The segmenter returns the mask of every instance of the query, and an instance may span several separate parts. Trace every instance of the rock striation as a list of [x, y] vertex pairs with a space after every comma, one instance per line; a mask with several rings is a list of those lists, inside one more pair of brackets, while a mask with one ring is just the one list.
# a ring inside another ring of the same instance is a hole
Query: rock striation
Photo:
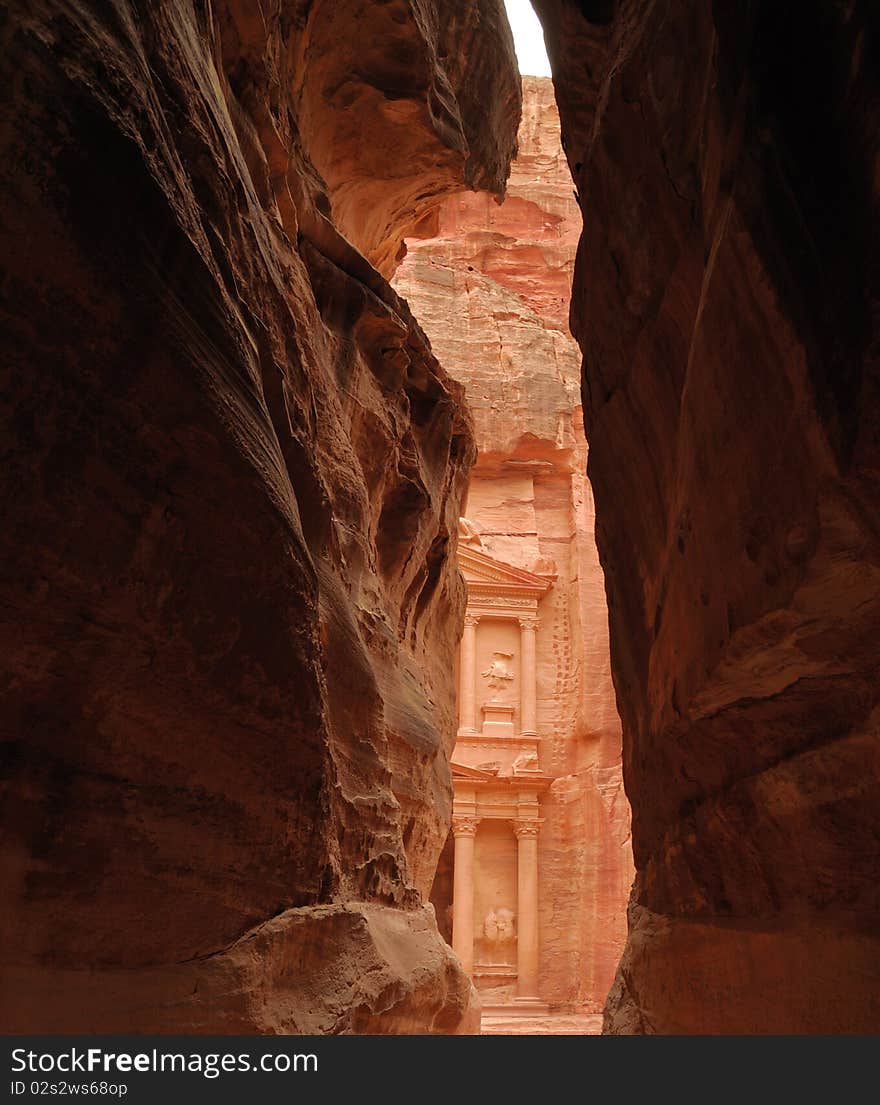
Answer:
[[74, 3], [13, 3], [0, 31], [5, 88], [0, 173], [4, 270], [2, 620], [2, 1022], [4, 1031], [474, 1031], [473, 988], [440, 938], [426, 897], [449, 822], [454, 705], [449, 673], [463, 610], [463, 587], [453, 561], [457, 519], [475, 445], [459, 387], [439, 365], [411, 312], [385, 281], [404, 238], [445, 193], [470, 186], [501, 193], [515, 142], [520, 88], [501, 0], [357, 2]]
[[878, 218], [880, 149], [877, 21], [870, 4], [810, 3], [791, 16], [773, 2], [722, 6], [702, 0], [604, 2], [537, 0], [554, 72], [565, 146], [584, 217], [571, 309], [572, 327], [583, 352], [583, 389], [599, 547], [607, 584], [614, 679], [624, 724], [624, 776], [632, 808], [636, 875], [626, 950], [605, 1013], [609, 1032], [867, 1032], [880, 1028], [880, 483]]
[[[433, 349], [451, 375], [464, 386], [475, 424], [478, 455], [469, 484], [466, 513], [484, 553], [517, 567], [553, 574], [554, 584], [542, 602], [537, 634], [540, 767], [553, 781], [541, 802], [540, 868], [540, 996], [556, 1009], [601, 1012], [624, 944], [626, 900], [632, 878], [629, 812], [621, 777], [621, 731], [611, 679], [604, 584], [594, 538], [595, 510], [586, 471], [587, 455], [579, 393], [580, 355], [567, 327], [569, 295], [581, 219], [562, 147], [551, 80], [524, 76], [522, 120], [506, 198], [500, 206], [487, 195], [463, 194], [447, 199], [437, 212], [437, 236], [408, 244], [408, 252], [393, 281], [429, 334]], [[510, 993], [499, 986], [483, 992], [487, 1001], [509, 999]], [[442, 861], [440, 876], [452, 885]], [[491, 871], [477, 875], [491, 883]]]

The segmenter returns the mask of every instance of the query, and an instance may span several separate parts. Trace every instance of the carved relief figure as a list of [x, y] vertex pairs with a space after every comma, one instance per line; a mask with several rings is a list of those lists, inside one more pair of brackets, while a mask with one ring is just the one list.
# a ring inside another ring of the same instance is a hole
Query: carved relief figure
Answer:
[[484, 940], [483, 955], [486, 963], [512, 965], [515, 954], [512, 944], [515, 938], [514, 913], [509, 908], [501, 906], [489, 910], [483, 922], [482, 935]]
[[540, 767], [537, 752], [533, 750], [524, 750], [514, 760], [512, 766], [512, 772], [514, 776], [540, 773]]
[[481, 673], [491, 689], [498, 690], [502, 689], [515, 678], [508, 665], [508, 661], [513, 658], [513, 653], [507, 652], [493, 652], [493, 659], [488, 668]]
[[497, 912], [497, 921], [498, 937], [499, 941], [512, 940], [515, 936], [515, 914], [509, 909], [505, 907], [501, 907]]

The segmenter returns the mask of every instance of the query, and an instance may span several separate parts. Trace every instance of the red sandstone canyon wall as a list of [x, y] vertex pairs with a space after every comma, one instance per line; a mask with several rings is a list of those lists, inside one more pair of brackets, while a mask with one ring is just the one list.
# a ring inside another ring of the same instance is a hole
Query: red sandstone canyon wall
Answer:
[[382, 276], [441, 195], [470, 186], [501, 194], [515, 140], [520, 95], [510, 35], [499, 0], [355, 2], [74, 3], [13, 3], [1, 28], [3, 81], [0, 238], [4, 260], [2, 620], [2, 1023], [5, 1031], [452, 1032], [474, 1029], [473, 991], [423, 903], [449, 823], [454, 703], [449, 676], [464, 606], [453, 555], [460, 502], [475, 445], [459, 387], [439, 365], [412, 314]]
[[704, 1], [535, 0], [545, 26], [568, 159], [585, 217], [574, 281], [572, 325], [583, 353], [583, 389], [599, 547], [607, 581], [614, 678], [624, 723], [624, 776], [632, 807], [636, 875], [627, 947], [606, 1011], [607, 1032], [848, 1032], [880, 1029], [880, 484], [878, 216], [880, 98], [876, 7], [870, 3], [714, 4]]
[[[540, 994], [555, 1008], [601, 1011], [624, 944], [626, 900], [632, 878], [629, 814], [621, 779], [621, 731], [611, 682], [604, 585], [593, 533], [595, 519], [579, 396], [580, 353], [567, 328], [569, 293], [581, 220], [559, 136], [559, 123], [551, 80], [525, 76], [518, 150], [502, 206], [485, 194], [463, 194], [447, 199], [437, 212], [436, 236], [408, 244], [408, 252], [393, 281], [422, 323], [442, 364], [464, 388], [475, 421], [478, 455], [469, 486], [466, 512], [487, 554], [514, 565], [558, 574], [542, 605], [538, 633], [538, 729], [542, 736], [541, 768], [554, 780], [541, 805]], [[503, 996], [496, 986], [486, 1000]]]

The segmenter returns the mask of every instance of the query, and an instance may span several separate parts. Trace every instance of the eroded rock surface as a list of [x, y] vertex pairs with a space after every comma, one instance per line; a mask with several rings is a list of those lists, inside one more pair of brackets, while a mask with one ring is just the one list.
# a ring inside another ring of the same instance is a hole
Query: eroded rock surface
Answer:
[[[0, 32], [6, 97], [2, 129], [3, 373], [3, 846], [3, 1030], [459, 1031], [474, 1027], [471, 989], [422, 905], [448, 824], [451, 789], [447, 760], [455, 727], [450, 669], [464, 604], [452, 553], [473, 439], [458, 387], [439, 366], [408, 309], [359, 250], [387, 269], [414, 210], [424, 215], [437, 195], [470, 184], [501, 191], [518, 124], [518, 87], [508, 30], [495, 0], [453, 3], [58, 3], [13, 4]], [[369, 190], [380, 154], [387, 167], [379, 203]], [[345, 111], [359, 104], [357, 136]]]
[[292, 77], [299, 128], [313, 163], [328, 186], [336, 225], [387, 277], [402, 255], [404, 238], [431, 232], [438, 199], [468, 186], [502, 198], [511, 158], [511, 122], [519, 118], [520, 93], [510, 30], [500, 0], [470, 0], [451, 4], [418, 0], [326, 0], [322, 3], [300, 3], [306, 22]]
[[480, 1011], [470, 982], [449, 947], [437, 937], [436, 921], [430, 906], [405, 911], [363, 901], [292, 908], [255, 927], [213, 955], [176, 964], [162, 963], [129, 969], [114, 965], [86, 973], [66, 966], [38, 973], [27, 967], [6, 968], [3, 981], [14, 991], [18, 1022], [37, 1024], [45, 1033], [70, 1031], [70, 1012], [57, 1000], [57, 990], [75, 993], [80, 1004], [76, 1032], [144, 1032], [143, 1025], [160, 1023], [164, 1033], [202, 1033], [207, 1025], [222, 1034], [472, 1034], [480, 1031]]
[[[555, 1009], [602, 1010], [624, 944], [626, 901], [632, 877], [629, 812], [621, 778], [621, 732], [611, 679], [604, 585], [594, 538], [595, 511], [586, 472], [587, 454], [579, 396], [580, 355], [567, 327], [568, 299], [581, 221], [561, 143], [551, 80], [525, 76], [518, 150], [502, 206], [485, 195], [463, 194], [446, 200], [438, 212], [436, 238], [412, 243], [393, 281], [423, 325], [441, 362], [464, 387], [475, 420], [478, 455], [469, 486], [466, 513], [485, 553], [516, 566], [555, 574], [553, 586], [541, 603], [538, 631], [538, 730], [541, 735], [541, 769], [554, 780], [541, 804], [540, 993]], [[512, 986], [484, 990], [487, 1002], [509, 999]]]
[[605, 1014], [611, 1032], [848, 1032], [880, 1029], [880, 542], [880, 406], [878, 402], [878, 175], [880, 101], [876, 14], [871, 4], [810, 3], [793, 15], [775, 3], [536, 1], [547, 32], [568, 159], [585, 214], [571, 309], [573, 328], [584, 354], [584, 399], [601, 556], [608, 586], [614, 678], [624, 723], [624, 774], [632, 807], [637, 879], [631, 905], [629, 942]]

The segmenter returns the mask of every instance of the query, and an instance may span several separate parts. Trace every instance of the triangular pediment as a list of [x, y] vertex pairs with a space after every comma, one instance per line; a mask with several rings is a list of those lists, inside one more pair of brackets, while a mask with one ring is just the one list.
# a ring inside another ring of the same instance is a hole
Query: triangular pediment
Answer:
[[481, 769], [457, 763], [453, 760], [450, 765], [452, 770], [453, 780], [468, 781], [472, 782], [476, 781], [487, 782], [491, 782], [497, 780], [497, 774]]
[[492, 587], [511, 587], [519, 591], [533, 592], [537, 598], [548, 590], [552, 581], [552, 577], [542, 576], [504, 562], [474, 548], [460, 545], [458, 551], [459, 564], [470, 589], [484, 585]]

